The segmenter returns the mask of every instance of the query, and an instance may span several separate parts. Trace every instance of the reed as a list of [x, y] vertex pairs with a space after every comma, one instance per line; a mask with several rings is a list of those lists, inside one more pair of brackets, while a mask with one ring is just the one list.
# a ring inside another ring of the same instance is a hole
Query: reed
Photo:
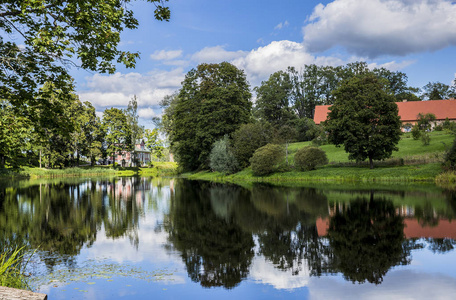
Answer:
[[1, 250], [0, 255], [0, 286], [22, 289], [28, 288], [27, 287], [26, 277], [23, 272], [25, 267], [26, 267], [27, 261], [24, 260], [25, 250], [24, 246], [19, 248], [11, 249], [5, 249]]

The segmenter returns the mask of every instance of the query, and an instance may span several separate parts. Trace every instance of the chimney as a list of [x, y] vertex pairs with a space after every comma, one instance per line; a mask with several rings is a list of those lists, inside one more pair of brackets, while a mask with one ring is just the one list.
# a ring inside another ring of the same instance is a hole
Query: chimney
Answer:
[[407, 102], [407, 99], [403, 99], [402, 102]]

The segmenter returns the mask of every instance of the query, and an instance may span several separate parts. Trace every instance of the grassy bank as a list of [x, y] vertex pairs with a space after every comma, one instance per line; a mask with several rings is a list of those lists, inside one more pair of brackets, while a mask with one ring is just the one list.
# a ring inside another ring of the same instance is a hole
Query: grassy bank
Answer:
[[204, 171], [192, 174], [185, 174], [185, 177], [191, 179], [206, 180], [220, 182], [230, 182], [234, 183], [243, 182], [288, 182], [311, 181], [357, 182], [433, 182], [438, 174], [442, 171], [439, 163], [431, 163], [429, 164], [378, 167], [374, 169], [370, 169], [365, 166], [356, 167], [326, 166], [313, 171], [301, 172], [294, 171], [279, 173], [275, 173], [268, 176], [255, 176], [249, 168], [235, 174], [227, 175], [221, 173]]
[[[241, 183], [248, 182], [324, 182], [381, 182], [385, 183], [414, 182], [434, 182], [438, 180], [451, 182], [456, 180], [455, 174], [440, 175], [442, 171], [441, 166], [445, 152], [454, 140], [454, 135], [447, 132], [431, 132], [431, 145], [425, 145], [419, 140], [414, 140], [409, 133], [403, 135], [398, 145], [399, 151], [393, 153], [393, 157], [385, 161], [375, 162], [375, 168], [370, 170], [366, 162], [358, 164], [348, 159], [348, 155], [342, 148], [331, 145], [323, 145], [319, 147], [326, 152], [330, 164], [312, 171], [302, 172], [294, 171], [275, 173], [268, 176], [255, 176], [249, 168], [235, 174], [227, 175], [215, 172], [202, 172], [191, 174], [183, 174], [187, 178], [223, 182]], [[311, 145], [311, 142], [292, 143], [289, 148], [289, 157], [290, 165], [294, 164], [294, 155], [300, 148]]]
[[175, 174], [177, 169], [177, 164], [168, 162], [155, 162], [153, 168], [119, 167], [102, 166], [88, 167], [78, 167], [59, 169], [51, 169], [39, 168], [23, 167], [19, 169], [0, 169], [0, 177], [7, 178], [46, 178], [69, 177], [100, 176], [132, 176], [136, 175], [147, 176], [165, 176]]

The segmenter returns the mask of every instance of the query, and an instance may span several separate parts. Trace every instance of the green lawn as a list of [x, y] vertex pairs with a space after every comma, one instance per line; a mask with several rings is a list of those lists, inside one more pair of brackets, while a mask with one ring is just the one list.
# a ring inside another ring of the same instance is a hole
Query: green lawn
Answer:
[[[403, 134], [398, 145], [399, 150], [392, 153], [392, 158], [400, 158], [414, 160], [421, 158], [428, 160], [434, 160], [440, 158], [446, 149], [446, 147], [451, 146], [455, 138], [453, 135], [445, 131], [435, 131], [430, 133], [431, 139], [430, 145], [425, 145], [419, 140], [413, 140], [410, 133]], [[344, 151], [343, 147], [337, 147], [333, 145], [323, 145], [319, 147], [326, 152], [328, 159], [330, 163], [348, 162], [348, 154]], [[293, 163], [293, 157], [297, 150], [303, 147], [311, 145], [311, 142], [301, 142], [299, 143], [294, 143], [289, 145], [289, 148], [291, 160]]]
[[[227, 175], [215, 172], [201, 172], [194, 174], [186, 174], [186, 176], [192, 179], [198, 179], [214, 181], [226, 181], [235, 183], [260, 181], [265, 182], [302, 182], [321, 181], [366, 182], [370, 183], [375, 182], [434, 182], [436, 176], [442, 172], [441, 164], [445, 150], [451, 145], [455, 138], [452, 134], [442, 131], [438, 132], [431, 132], [431, 144], [426, 146], [419, 140], [413, 140], [410, 134], [404, 134], [401, 139], [398, 145], [399, 151], [393, 153], [392, 159], [385, 162], [374, 162], [375, 168], [371, 170], [366, 164], [356, 165], [353, 161], [353, 164], [348, 164], [348, 154], [344, 151], [342, 147], [336, 147], [333, 145], [322, 145], [320, 148], [326, 152], [330, 164], [312, 171], [303, 172], [293, 171], [277, 173], [268, 176], [260, 177], [254, 176], [252, 171], [249, 168], [235, 174]], [[289, 161], [292, 166], [294, 155], [300, 148], [311, 145], [311, 142], [302, 142], [300, 143], [294, 143], [289, 145]], [[399, 159], [403, 159], [404, 165], [399, 165]]]

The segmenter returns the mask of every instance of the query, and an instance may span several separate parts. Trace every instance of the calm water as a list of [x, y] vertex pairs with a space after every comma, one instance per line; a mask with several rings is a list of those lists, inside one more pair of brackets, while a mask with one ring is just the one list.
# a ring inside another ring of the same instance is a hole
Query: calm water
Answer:
[[28, 268], [32, 290], [48, 293], [50, 299], [213, 299], [445, 299], [454, 299], [456, 291], [456, 193], [431, 186], [389, 186], [325, 185], [309, 187], [276, 187], [264, 185], [251, 185], [243, 187], [173, 179], [132, 177], [115, 179], [79, 179], [38, 181], [0, 182], [0, 246], [25, 243], [39, 250], [32, 255]]

